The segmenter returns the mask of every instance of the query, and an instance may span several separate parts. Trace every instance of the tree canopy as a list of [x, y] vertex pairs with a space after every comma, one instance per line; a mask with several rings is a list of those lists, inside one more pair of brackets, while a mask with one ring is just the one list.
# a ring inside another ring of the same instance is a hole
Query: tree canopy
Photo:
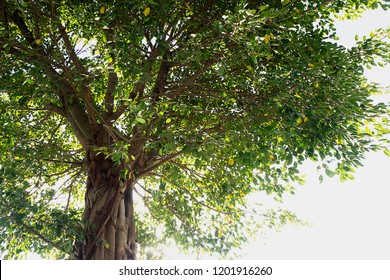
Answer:
[[[338, 44], [334, 26], [335, 15], [356, 18], [363, 10], [380, 7], [387, 9], [390, 5], [376, 0], [312, 1], [187, 0], [143, 1], [5, 0], [1, 2], [0, 45], [0, 250], [9, 258], [18, 258], [28, 251], [59, 258], [132, 258], [135, 242], [143, 249], [160, 245], [168, 238], [183, 248], [228, 254], [231, 248], [240, 246], [259, 225], [276, 226], [297, 220], [293, 213], [276, 209], [250, 209], [246, 208], [248, 195], [260, 191], [281, 200], [284, 193], [293, 193], [296, 183], [302, 182], [298, 166], [308, 159], [318, 162], [321, 177], [338, 175], [343, 180], [350, 179], [367, 151], [386, 149], [388, 129], [388, 105], [373, 102], [371, 96], [381, 91], [377, 84], [368, 83], [364, 75], [364, 67], [389, 62], [388, 30], [376, 30], [348, 49]], [[133, 193], [140, 198], [133, 208]]]

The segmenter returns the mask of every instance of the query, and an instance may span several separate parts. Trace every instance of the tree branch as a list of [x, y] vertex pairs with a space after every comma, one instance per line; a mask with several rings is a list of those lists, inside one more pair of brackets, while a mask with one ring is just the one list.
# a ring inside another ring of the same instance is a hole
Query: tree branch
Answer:
[[166, 163], [172, 160], [182, 154], [182, 152], [180, 151], [178, 152], [177, 152], [167, 156], [163, 159], [157, 163], [150, 167], [142, 171], [136, 176], [136, 180], [138, 180], [146, 176], [152, 172], [154, 170]]
[[4, 24], [4, 28], [7, 34], [9, 28], [8, 17], [8, 15], [5, 8], [5, 0], [0, 0], [0, 4], [1, 14], [2, 20]]
[[81, 62], [76, 54], [68, 35], [63, 25], [59, 25], [58, 29], [64, 41], [65, 47], [67, 52], [74, 64], [76, 68], [83, 77], [83, 99], [85, 103], [86, 109], [88, 113], [89, 122], [94, 125], [97, 124], [97, 119], [101, 119], [98, 113], [94, 107], [94, 100], [92, 96], [90, 86], [88, 80], [89, 74]]
[[[181, 83], [181, 85], [173, 89], [176, 93], [180, 93], [186, 88], [190, 85], [193, 84], [196, 79], [200, 76], [214, 64], [220, 60], [224, 55], [223, 51], [216, 53], [213, 57], [208, 60], [204, 62], [203, 66]], [[226, 48], [232, 48], [234, 44], [233, 41], [229, 41], [226, 45]]]
[[107, 87], [105, 95], [105, 105], [106, 113], [107, 115], [111, 115], [113, 114], [114, 104], [114, 93], [116, 89], [118, 82], [118, 77], [116, 72], [112, 71], [113, 72], [109, 72], [108, 77]]
[[152, 95], [156, 97], [159, 95], [164, 95], [165, 90], [164, 90], [166, 82], [169, 72], [171, 66], [169, 61], [168, 60], [168, 53], [164, 53], [163, 58], [165, 58], [161, 61], [159, 71], [157, 75], [156, 79], [154, 83], [154, 87], [152, 91]]
[[33, 34], [28, 28], [24, 21], [24, 20], [19, 14], [19, 10], [15, 10], [10, 17], [10, 18], [18, 27], [23, 36], [26, 40], [30, 46], [36, 47], [37, 46]]
[[215, 208], [200, 201], [187, 189], [181, 186], [179, 186], [173, 182], [166, 178], [167, 177], [162, 175], [156, 174], [159, 176], [165, 180], [165, 181], [174, 186], [185, 191], [191, 198], [195, 203], [200, 205], [213, 211], [217, 213], [219, 213], [227, 215], [231, 215], [233, 213], [215, 209]]
[[77, 70], [82, 74], [86, 76], [88, 76], [88, 72], [87, 71], [82, 64], [75, 52], [74, 48], [71, 43], [68, 35], [64, 27], [65, 26], [59, 25], [58, 29], [59, 29], [60, 34], [64, 42], [66, 50], [67, 50], [68, 54], [73, 62]]
[[50, 104], [47, 104], [45, 109], [49, 110], [50, 111], [58, 114], [66, 118], [68, 118], [69, 117], [67, 113], [66, 113], [64, 109], [53, 103], [48, 103]]
[[[150, 75], [153, 68], [153, 64], [155, 59], [160, 55], [160, 50], [156, 48], [152, 50], [152, 51], [142, 67], [146, 69], [143, 76], [136, 82], [134, 87], [132, 91], [129, 95], [129, 100], [133, 100], [139, 96], [141, 97], [147, 81]], [[128, 107], [129, 106], [122, 102], [116, 111], [109, 115], [107, 117], [105, 121], [108, 123], [115, 122], [127, 109]]]
[[[23, 228], [24, 228], [30, 233], [34, 235], [38, 238], [57, 249], [67, 254], [71, 254], [68, 252], [60, 245], [47, 238], [32, 227], [26, 224], [22, 221], [20, 223], [21, 224]], [[16, 218], [12, 216], [6, 216], [2, 214], [0, 214], [2, 218], [3, 218], [7, 219], [16, 224], [17, 224], [20, 222], [17, 222]]]

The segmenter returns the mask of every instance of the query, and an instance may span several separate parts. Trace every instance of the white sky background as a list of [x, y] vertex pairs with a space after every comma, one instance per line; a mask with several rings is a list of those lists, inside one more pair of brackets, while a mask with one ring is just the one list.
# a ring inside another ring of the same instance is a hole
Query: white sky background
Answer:
[[[255, 240], [239, 251], [242, 259], [390, 259], [390, 185], [388, 172], [390, 172], [390, 159], [381, 152], [368, 154], [363, 163], [364, 167], [359, 168], [355, 174], [355, 180], [341, 183], [337, 177], [324, 179], [323, 183], [319, 184], [316, 164], [308, 164], [302, 167], [302, 173], [306, 174], [307, 183], [303, 186], [298, 187], [294, 195], [286, 196], [280, 207], [294, 212], [303, 220], [311, 223], [311, 226], [285, 226], [279, 234], [269, 230], [266, 236], [260, 233]], [[390, 24], [390, 11], [375, 10], [366, 12], [362, 18], [354, 21], [345, 21], [337, 23], [337, 32], [340, 39], [338, 43], [350, 47], [354, 45], [356, 33], [361, 38], [365, 35], [369, 36], [370, 31], [380, 28], [388, 28]], [[384, 86], [390, 86], [390, 65], [385, 68], [376, 68], [366, 72], [368, 79], [379, 83]], [[172, 248], [164, 254], [166, 259], [194, 259], [196, 256], [181, 255], [176, 248]], [[379, 97], [383, 101], [390, 101], [389, 95]]]

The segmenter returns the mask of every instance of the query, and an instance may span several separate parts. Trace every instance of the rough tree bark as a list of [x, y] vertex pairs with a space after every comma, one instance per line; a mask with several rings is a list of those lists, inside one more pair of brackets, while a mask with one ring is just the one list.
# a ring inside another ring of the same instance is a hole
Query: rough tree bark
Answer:
[[135, 239], [134, 216], [132, 192], [133, 188], [133, 183], [131, 179], [126, 180], [122, 180], [120, 174], [120, 168], [113, 163], [110, 159], [105, 159], [103, 155], [97, 155], [91, 152], [87, 159], [88, 172], [87, 189], [85, 197], [85, 209], [84, 213], [85, 233], [85, 239], [84, 244], [80, 245], [78, 258], [89, 260], [97, 259], [114, 260], [135, 259]]
[[77, 258], [87, 260], [127, 260], [136, 258], [135, 247], [135, 229], [134, 220], [133, 187], [135, 182], [135, 178], [122, 178], [121, 171], [126, 167], [113, 162], [110, 157], [98, 152], [97, 147], [107, 146], [107, 134], [102, 126], [96, 126], [94, 131], [86, 149], [86, 160], [87, 176], [85, 199], [85, 208], [83, 218], [85, 227], [84, 232], [84, 242], [77, 245]]
[[[131, 134], [126, 137], [119, 135], [114, 128], [115, 121], [126, 111], [127, 107], [125, 103], [119, 103], [115, 111], [114, 100], [114, 94], [118, 81], [118, 75], [113, 71], [115, 63], [115, 57], [112, 53], [112, 61], [109, 65], [107, 85], [104, 101], [104, 110], [97, 110], [97, 103], [90, 84], [92, 77], [78, 56], [74, 44], [69, 36], [66, 26], [62, 25], [62, 21], [57, 15], [57, 7], [54, 1], [49, 1], [48, 5], [51, 12], [48, 18], [38, 12], [39, 8], [34, 1], [29, 1], [29, 8], [17, 9], [9, 3], [2, 1], [0, 7], [0, 16], [6, 31], [13, 23], [13, 28], [19, 29], [18, 40], [0, 37], [0, 42], [8, 46], [10, 55], [17, 60], [35, 66], [47, 80], [53, 91], [53, 96], [47, 100], [44, 109], [55, 113], [68, 120], [69, 124], [85, 153], [85, 163], [87, 174], [85, 201], [85, 209], [83, 217], [84, 225], [84, 240], [75, 245], [75, 259], [135, 259], [135, 230], [134, 219], [133, 190], [135, 182], [166, 162], [178, 156], [182, 152], [177, 152], [163, 157], [155, 158], [156, 154], [155, 150], [145, 150], [145, 143], [146, 139], [142, 134], [140, 129], [135, 126]], [[112, 149], [114, 143], [124, 140], [131, 143], [131, 148], [128, 152], [128, 156], [132, 159], [126, 166], [118, 164], [104, 154], [99, 154], [99, 148]], [[163, 92], [170, 66], [163, 60], [153, 90], [156, 95]], [[32, 27], [44, 24], [50, 25], [52, 38], [50, 48], [46, 44], [37, 44], [41, 39], [39, 31], [36, 35]], [[145, 63], [146, 76], [151, 75], [156, 58], [162, 54], [158, 48], [153, 48], [148, 59]], [[145, 79], [141, 79], [134, 86], [133, 91], [129, 95], [129, 99], [133, 100], [142, 95], [145, 87]], [[121, 174], [126, 168], [130, 176], [125, 178]], [[181, 90], [189, 83], [185, 83], [178, 89]], [[198, 74], [191, 78], [188, 82], [195, 79]], [[19, 35], [23, 38], [19, 43]], [[164, 59], [168, 58], [166, 53]]]

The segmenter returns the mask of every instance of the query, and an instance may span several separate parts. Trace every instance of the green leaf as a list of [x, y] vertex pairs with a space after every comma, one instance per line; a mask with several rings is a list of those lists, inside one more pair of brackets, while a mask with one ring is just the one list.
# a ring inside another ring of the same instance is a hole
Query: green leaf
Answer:
[[[375, 32], [351, 48], [343, 48], [331, 40], [336, 38], [333, 28], [334, 14], [341, 10], [344, 17], [354, 17], [361, 12], [355, 8], [366, 9], [379, 1], [341, 1], [325, 7], [318, 1], [218, 1], [214, 6], [207, 1], [107, 1], [69, 1], [58, 7], [56, 17], [37, 17], [37, 12], [47, 11], [47, 1], [25, 1], [5, 1], [5, 12], [16, 10], [32, 38], [22, 38], [25, 33], [15, 21], [0, 21], [1, 52], [0, 111], [0, 213], [7, 213], [7, 219], [0, 218], [0, 252], [9, 252], [12, 258], [27, 250], [57, 259], [70, 258], [69, 254], [53, 248], [65, 248], [66, 252], [76, 243], [97, 250], [116, 249], [115, 244], [101, 243], [102, 236], [90, 236], [101, 224], [107, 205], [111, 205], [113, 186], [134, 185], [143, 197], [134, 218], [141, 258], [149, 256], [144, 248], [165, 248], [164, 240], [173, 239], [181, 249], [211, 252], [229, 256], [229, 250], [242, 245], [261, 224], [275, 228], [296, 220], [292, 214], [273, 209], [264, 217], [248, 217], [246, 195], [259, 190], [280, 200], [304, 179], [299, 168], [308, 158], [319, 161], [323, 171], [319, 177], [339, 175], [341, 180], [352, 179], [352, 167], [359, 166], [367, 152], [381, 150], [390, 157], [386, 142], [390, 129], [388, 106], [371, 102], [371, 94], [380, 92], [380, 86], [367, 82], [362, 69], [389, 60], [390, 47], [384, 38], [385, 31]], [[48, 246], [35, 232], [54, 243]], [[255, 211], [265, 213], [264, 206], [258, 206]], [[92, 201], [83, 197], [86, 189]]]
[[19, 105], [22, 107], [26, 105], [29, 99], [29, 97], [27, 96], [22, 96], [18, 101]]
[[326, 169], [325, 172], [328, 177], [332, 177], [336, 174], [334, 172], [328, 169]]
[[143, 124], [147, 123], [146, 122], [146, 120], [140, 117], [136, 117], [135, 119], [138, 123]]
[[117, 162], [120, 161], [121, 157], [122, 159], [122, 154], [120, 153], [116, 153], [112, 155], [112, 160], [113, 162]]
[[124, 181], [125, 180], [127, 179], [127, 175], [129, 170], [127, 169], [125, 169], [121, 171], [121, 177]]

